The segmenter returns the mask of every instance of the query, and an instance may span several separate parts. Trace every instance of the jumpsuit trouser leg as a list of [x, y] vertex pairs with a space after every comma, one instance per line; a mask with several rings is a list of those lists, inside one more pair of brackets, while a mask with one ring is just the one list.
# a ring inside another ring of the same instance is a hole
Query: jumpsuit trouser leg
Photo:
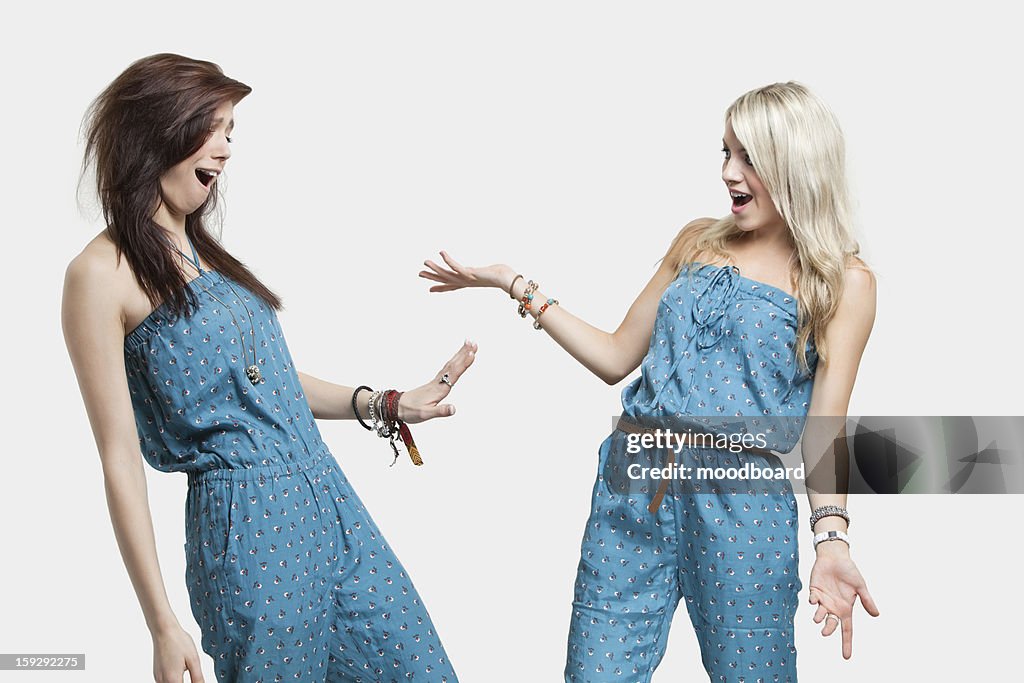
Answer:
[[234, 683], [268, 683], [272, 681], [315, 681], [319, 683], [453, 682], [457, 680], [424, 605], [404, 569], [329, 452], [325, 450], [304, 462], [242, 469], [219, 469], [190, 475], [186, 509], [186, 575], [192, 611], [202, 631], [202, 647], [214, 660], [216, 681]]
[[[647, 683], [663, 657], [673, 614], [681, 599], [685, 604], [700, 647], [702, 663], [711, 682], [793, 682], [797, 681], [793, 624], [801, 584], [798, 574], [796, 501], [788, 482], [762, 490], [751, 482], [752, 494], [744, 481], [672, 481], [655, 514], [646, 509], [654, 492], [621, 489], [609, 485], [608, 455], [618, 437], [613, 435], [601, 445], [598, 474], [577, 570], [564, 679], [572, 683], [594, 683], [610, 681]], [[762, 467], [778, 467], [773, 457], [711, 449], [683, 448], [679, 462], [686, 467], [740, 467], [746, 462]]]

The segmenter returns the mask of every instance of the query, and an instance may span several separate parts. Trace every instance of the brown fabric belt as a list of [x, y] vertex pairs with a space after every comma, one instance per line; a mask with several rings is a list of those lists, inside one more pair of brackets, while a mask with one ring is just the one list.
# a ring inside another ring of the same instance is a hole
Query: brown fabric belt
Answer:
[[[643, 427], [620, 417], [615, 425], [617, 430], [632, 434], [654, 433], [659, 430], [664, 431], [672, 431], [665, 428]], [[668, 487], [669, 479], [664, 477], [660, 482], [658, 489], [648, 506], [649, 513], [655, 514], [660, 506]], [[744, 446], [743, 451], [761, 455], [775, 455], [769, 450]], [[666, 459], [665, 466], [670, 468], [674, 454], [672, 448], [666, 448]], [[695, 447], [691, 440], [692, 434], [688, 433], [683, 441], [684, 446]]]

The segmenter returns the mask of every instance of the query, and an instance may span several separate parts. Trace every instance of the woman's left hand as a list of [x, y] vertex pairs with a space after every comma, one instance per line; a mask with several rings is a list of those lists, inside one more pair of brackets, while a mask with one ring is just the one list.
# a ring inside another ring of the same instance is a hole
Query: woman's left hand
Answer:
[[[852, 559], [843, 541], [828, 541], [819, 546], [817, 558], [810, 574], [809, 602], [818, 606], [813, 618], [814, 623], [826, 622], [821, 632], [823, 636], [830, 636], [838, 626], [842, 626], [842, 654], [845, 659], [850, 659], [852, 655], [853, 621], [853, 607], [858, 595], [865, 610], [872, 616], [879, 617], [879, 611], [867, 588], [866, 583]], [[831, 617], [825, 618], [829, 614], [835, 615], [838, 619]]]
[[[413, 424], [439, 417], [447, 417], [455, 414], [455, 405], [439, 403], [449, 395], [453, 386], [474, 361], [478, 346], [467, 339], [462, 347], [442, 368], [431, 381], [415, 389], [403, 393], [400, 399], [398, 409], [398, 417], [402, 422]], [[444, 383], [443, 378], [447, 378], [449, 384]]]

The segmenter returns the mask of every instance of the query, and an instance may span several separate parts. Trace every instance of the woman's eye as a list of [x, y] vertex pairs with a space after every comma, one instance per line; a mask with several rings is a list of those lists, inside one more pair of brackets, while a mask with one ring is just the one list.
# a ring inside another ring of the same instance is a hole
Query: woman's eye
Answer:
[[730, 159], [730, 153], [728, 149], [723, 147], [721, 151], [724, 153], [726, 159]]
[[229, 144], [233, 142], [233, 140], [231, 137], [227, 136], [225, 136], [226, 138], [226, 140]]
[[748, 156], [750, 155], [745, 155], [745, 163], [750, 166], [753, 167], [752, 159]]

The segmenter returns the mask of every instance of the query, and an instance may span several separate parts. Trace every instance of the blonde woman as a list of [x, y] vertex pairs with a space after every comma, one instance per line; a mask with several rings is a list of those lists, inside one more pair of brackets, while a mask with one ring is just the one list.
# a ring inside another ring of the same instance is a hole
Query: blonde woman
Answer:
[[[799, 590], [797, 539], [802, 526], [789, 479], [776, 486], [728, 478], [694, 481], [695, 468], [776, 468], [781, 462], [771, 451], [789, 453], [803, 434], [803, 457], [824, 452], [822, 429], [803, 429], [807, 416], [845, 416], [860, 360], [872, 327], [875, 310], [875, 283], [851, 235], [842, 133], [832, 111], [806, 88], [794, 82], [771, 85], [743, 94], [725, 112], [722, 177], [731, 207], [727, 217], [692, 221], [674, 238], [659, 268], [613, 333], [599, 330], [575, 316], [509, 266], [465, 267], [441, 251], [446, 267], [428, 260], [420, 276], [437, 283], [430, 291], [443, 292], [469, 287], [495, 287], [520, 300], [520, 315], [528, 316], [566, 351], [609, 385], [618, 383], [639, 366], [642, 373], [622, 392], [623, 414], [617, 429], [600, 445], [598, 471], [577, 574], [565, 673], [565, 681], [648, 681], [663, 656], [672, 614], [683, 599], [697, 634], [705, 668], [713, 681], [796, 681], [793, 625]], [[852, 656], [852, 614], [857, 596], [869, 614], [879, 613], [850, 554], [845, 494], [839, 486], [808, 489], [816, 557], [809, 581], [809, 600], [826, 637], [841, 628], [843, 657]], [[674, 428], [679, 448], [666, 451], [646, 449], [639, 459], [631, 446], [654, 428]], [[637, 477], [640, 462], [661, 465], [665, 453], [672, 455], [670, 478]], [[738, 442], [720, 428], [727, 418], [750, 432], [763, 429], [757, 440]]]

